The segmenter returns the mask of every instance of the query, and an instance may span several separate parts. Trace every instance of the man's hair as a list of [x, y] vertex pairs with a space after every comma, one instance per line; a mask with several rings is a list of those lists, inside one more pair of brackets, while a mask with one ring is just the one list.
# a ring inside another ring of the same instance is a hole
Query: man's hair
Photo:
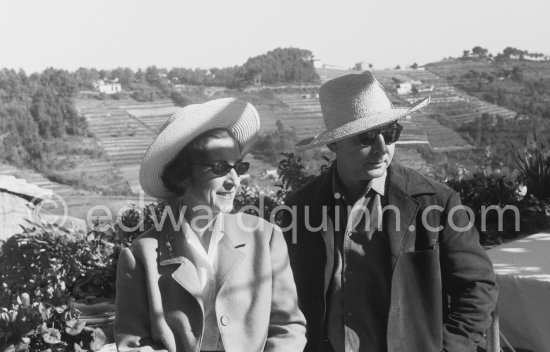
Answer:
[[179, 196], [183, 195], [185, 189], [181, 183], [182, 180], [191, 177], [191, 166], [190, 162], [192, 157], [194, 162], [198, 162], [205, 157], [205, 149], [207, 142], [213, 139], [224, 138], [228, 137], [233, 139], [238, 144], [238, 142], [232, 134], [227, 130], [220, 128], [216, 128], [207, 131], [196, 137], [184, 147], [172, 161], [170, 161], [162, 172], [161, 179], [165, 186], [172, 192]]

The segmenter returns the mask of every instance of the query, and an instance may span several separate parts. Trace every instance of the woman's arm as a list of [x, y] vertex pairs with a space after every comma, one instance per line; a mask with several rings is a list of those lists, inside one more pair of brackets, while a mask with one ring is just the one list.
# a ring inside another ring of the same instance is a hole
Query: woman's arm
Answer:
[[152, 345], [146, 282], [143, 266], [137, 261], [130, 249], [124, 248], [120, 255], [117, 270], [116, 293], [116, 309], [115, 338], [118, 351], [138, 351], [142, 352], [151, 351], [165, 351], [164, 349], [156, 350]]
[[272, 262], [272, 299], [270, 321], [267, 341], [265, 347], [265, 351], [303, 352], [306, 342], [305, 334], [306, 330], [306, 322], [304, 316], [298, 307], [297, 294], [293, 275], [290, 267], [287, 246], [279, 227], [275, 226], [274, 227], [270, 243]]

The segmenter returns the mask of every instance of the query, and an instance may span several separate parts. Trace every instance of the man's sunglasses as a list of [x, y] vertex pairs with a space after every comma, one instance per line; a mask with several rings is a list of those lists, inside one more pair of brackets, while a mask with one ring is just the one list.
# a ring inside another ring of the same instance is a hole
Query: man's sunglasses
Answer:
[[375, 141], [378, 135], [382, 135], [384, 139], [386, 145], [392, 144], [399, 140], [400, 134], [403, 128], [403, 126], [397, 123], [396, 123], [385, 129], [367, 131], [361, 134], [357, 135], [358, 140], [362, 146], [368, 146], [372, 145]]
[[249, 169], [251, 163], [245, 162], [236, 162], [233, 166], [226, 161], [214, 161], [210, 163], [194, 163], [192, 162], [189, 164], [208, 166], [216, 176], [224, 176], [228, 174], [232, 168], [235, 169], [237, 175], [241, 176], [246, 173]]

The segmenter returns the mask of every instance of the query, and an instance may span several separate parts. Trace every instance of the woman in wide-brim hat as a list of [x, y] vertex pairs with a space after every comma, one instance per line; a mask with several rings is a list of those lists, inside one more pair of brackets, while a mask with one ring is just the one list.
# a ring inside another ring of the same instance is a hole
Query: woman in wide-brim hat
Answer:
[[239, 184], [239, 176], [247, 172], [249, 164], [242, 160], [259, 128], [259, 118], [256, 110], [251, 104], [231, 98], [225, 98], [188, 106], [180, 110], [167, 121], [145, 155], [140, 170], [140, 183], [146, 193], [166, 201], [165, 213], [154, 227], [137, 238], [130, 248], [122, 251], [118, 264], [115, 333], [118, 350], [215, 351], [302, 351], [305, 344], [305, 320], [297, 305], [296, 289], [289, 263], [286, 244], [278, 227], [258, 217], [242, 213], [232, 213], [233, 200]]

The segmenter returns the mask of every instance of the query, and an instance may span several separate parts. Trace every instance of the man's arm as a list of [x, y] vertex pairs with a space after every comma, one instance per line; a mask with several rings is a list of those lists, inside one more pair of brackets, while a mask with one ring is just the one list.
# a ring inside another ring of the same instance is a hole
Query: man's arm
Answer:
[[446, 225], [440, 237], [440, 258], [442, 269], [443, 290], [449, 297], [449, 309], [444, 319], [443, 351], [456, 352], [471, 352], [476, 350], [476, 346], [481, 340], [484, 333], [489, 327], [491, 323], [490, 313], [495, 309], [498, 290], [492, 264], [479, 242], [479, 235], [472, 223], [471, 229], [465, 231], [470, 221], [467, 213], [462, 207], [458, 193], [453, 192], [449, 198], [446, 207]]

